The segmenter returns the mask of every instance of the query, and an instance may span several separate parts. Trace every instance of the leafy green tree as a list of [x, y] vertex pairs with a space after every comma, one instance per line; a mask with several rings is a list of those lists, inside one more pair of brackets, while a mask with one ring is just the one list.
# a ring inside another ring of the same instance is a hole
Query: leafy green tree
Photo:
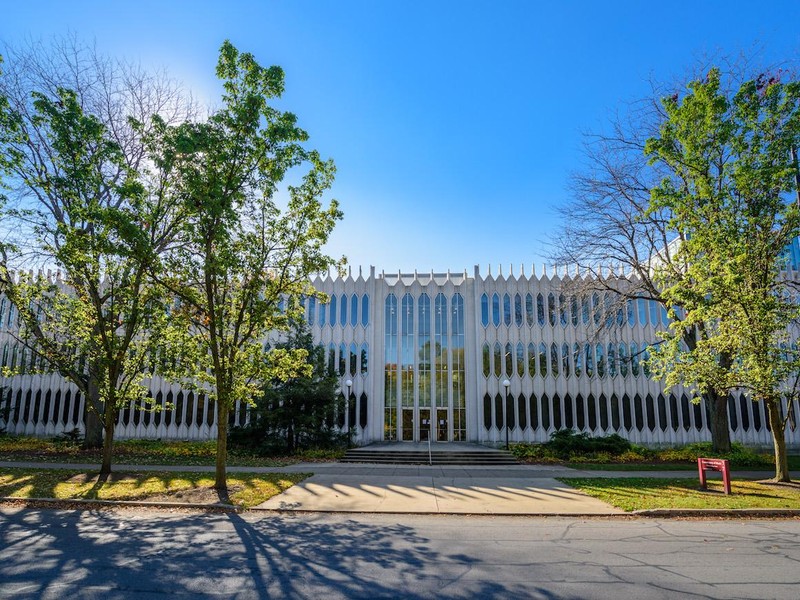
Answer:
[[[249, 53], [239, 53], [230, 42], [223, 43], [216, 71], [224, 86], [222, 107], [204, 122], [162, 129], [155, 144], [164, 150], [154, 161], [178, 177], [174, 193], [182, 201], [188, 216], [179, 241], [165, 260], [161, 284], [181, 301], [172, 318], [183, 319], [166, 340], [185, 356], [172, 376], [209, 394], [216, 404], [217, 448], [215, 488], [226, 491], [227, 438], [229, 414], [237, 402], [250, 403], [261, 394], [264, 383], [310, 373], [305, 349], [270, 349], [264, 345], [268, 332], [286, 329], [290, 318], [300, 318], [298, 304], [290, 301], [286, 313], [280, 311], [280, 301], [314, 293], [308, 275], [326, 270], [336, 263], [321, 250], [341, 214], [335, 200], [325, 209], [319, 199], [332, 182], [335, 167], [301, 146], [308, 136], [297, 124], [295, 115], [272, 108], [267, 102], [282, 95], [285, 75], [279, 67], [262, 68]], [[279, 183], [290, 169], [305, 164], [311, 166], [299, 185], [289, 186], [286, 207], [282, 211], [274, 198]]]
[[[104, 443], [103, 430], [109, 431], [116, 408], [142, 392], [139, 382], [144, 356], [139, 347], [148, 340], [141, 325], [150, 318], [152, 331], [163, 314], [145, 275], [152, 258], [172, 235], [179, 214], [164, 193], [163, 174], [147, 164], [144, 140], [155, 123], [183, 121], [195, 111], [192, 102], [186, 102], [180, 88], [163, 74], [152, 74], [122, 62], [101, 56], [94, 49], [70, 37], [54, 39], [48, 46], [38, 42], [4, 47], [9, 67], [0, 77], [0, 95], [7, 99], [4, 123], [0, 121], [0, 160], [14, 163], [7, 180], [13, 200], [3, 207], [4, 242], [1, 271], [7, 294], [17, 306], [22, 323], [19, 341], [31, 347], [39, 369], [54, 369], [75, 383], [86, 401], [84, 445], [97, 448]], [[62, 279], [27, 275], [32, 271], [60, 270]], [[111, 436], [105, 435], [104, 470], [110, 468]]]
[[[104, 437], [101, 473], [110, 473], [115, 421], [119, 409], [147, 394], [141, 383], [150, 351], [147, 322], [157, 329], [156, 316], [160, 315], [158, 288], [148, 284], [147, 274], [158, 248], [170, 237], [161, 201], [149, 194], [136, 173], [129, 168], [119, 145], [108, 137], [105, 126], [95, 117], [84, 113], [74, 92], [60, 88], [55, 99], [34, 91], [34, 110], [29, 116], [17, 112], [15, 119], [20, 125], [18, 135], [4, 144], [2, 154], [23, 157], [12, 168], [12, 172], [38, 200], [5, 210], [2, 217], [25, 228], [25, 245], [5, 244], [1, 249], [0, 282], [6, 295], [17, 308], [21, 323], [19, 338], [33, 350], [33, 369], [56, 369], [78, 387], [92, 411], [101, 417]], [[28, 252], [63, 271], [63, 279], [14, 270], [14, 265], [24, 265]], [[43, 145], [49, 150], [45, 156], [38, 152]]]
[[[666, 116], [657, 135], [647, 141], [646, 152], [652, 162], [665, 168], [669, 173], [652, 191], [651, 210], [668, 210], [671, 215], [670, 227], [681, 234], [675, 251], [687, 270], [678, 277], [663, 267], [656, 271], [667, 302], [686, 308], [685, 321], [674, 324], [661, 346], [653, 352], [652, 367], [670, 385], [682, 383], [727, 394], [732, 389], [743, 389], [751, 398], [766, 403], [774, 446], [777, 481], [789, 481], [785, 439], [787, 415], [783, 413], [782, 399], [794, 397], [800, 360], [791, 342], [800, 312], [791, 280], [783, 275], [785, 247], [800, 234], [800, 208], [797, 202], [797, 166], [794, 151], [800, 142], [800, 85], [795, 81], [782, 82], [780, 73], [744, 82], [733, 94], [725, 93], [719, 70], [712, 69], [705, 80], [692, 81], [685, 96], [675, 95], [662, 100]], [[687, 349], [682, 343], [685, 327], [694, 327], [705, 333], [694, 349]], [[730, 357], [725, 369], [720, 367], [719, 356]]]
[[287, 350], [304, 350], [307, 354], [306, 363], [310, 368], [310, 373], [300, 373], [295, 377], [284, 380], [276, 378], [265, 387], [263, 397], [257, 401], [248, 424], [239, 435], [247, 438], [250, 444], [274, 447], [278, 438], [283, 441], [285, 451], [290, 454], [301, 448], [324, 446], [341, 441], [341, 436], [333, 426], [333, 415], [346, 409], [337, 390], [339, 378], [326, 367], [325, 348], [315, 344], [308, 328], [302, 321], [292, 322], [288, 339], [275, 347]]

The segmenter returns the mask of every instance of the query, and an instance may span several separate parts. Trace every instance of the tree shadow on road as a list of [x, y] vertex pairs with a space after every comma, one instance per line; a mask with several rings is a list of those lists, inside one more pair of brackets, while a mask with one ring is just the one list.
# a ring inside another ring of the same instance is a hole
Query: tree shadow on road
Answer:
[[376, 523], [306, 514], [286, 517], [272, 514], [178, 514], [147, 512], [25, 510], [0, 512], [0, 595], [27, 598], [122, 598], [168, 594], [183, 597], [275, 598], [279, 597], [376, 598], [483, 597], [518, 595], [525, 592], [496, 582], [478, 580], [469, 574], [476, 561], [453, 548], [453, 553], [437, 551], [419, 527], [388, 523], [384, 518]]

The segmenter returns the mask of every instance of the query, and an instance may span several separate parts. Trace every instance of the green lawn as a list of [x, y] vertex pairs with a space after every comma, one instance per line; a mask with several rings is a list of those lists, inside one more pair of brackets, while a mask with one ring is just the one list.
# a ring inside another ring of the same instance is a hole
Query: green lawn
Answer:
[[[615, 471], [697, 471], [697, 462], [644, 462], [622, 463], [599, 463], [577, 462], [568, 462], [566, 466], [577, 469], [584, 470]], [[731, 470], [744, 471], [753, 471], [770, 472], [774, 471], [774, 465], [745, 465], [737, 466], [734, 462], [731, 466]], [[793, 455], [788, 457], [789, 467], [791, 471], [800, 471], [800, 456]]]
[[[215, 465], [216, 441], [170, 441], [148, 440], [125, 440], [115, 442], [113, 464], [211, 466]], [[84, 450], [79, 445], [62, 440], [27, 437], [0, 436], [0, 461], [84, 463], [101, 463], [101, 450]], [[254, 466], [273, 467], [290, 465], [300, 461], [334, 460], [344, 452], [336, 451], [310, 451], [292, 456], [278, 457], [266, 457], [246, 453], [232, 449], [228, 456], [228, 466]]]
[[721, 479], [709, 479], [708, 491], [700, 490], [697, 479], [616, 478], [562, 478], [561, 481], [605, 502], [626, 511], [653, 509], [744, 509], [761, 508], [784, 509], [800, 509], [800, 486], [793, 484], [789, 486], [767, 485], [755, 481], [741, 480], [732, 480], [732, 495], [724, 495]]
[[[115, 473], [105, 481], [98, 481], [97, 474], [87, 474], [80, 471], [63, 470], [1, 468], [0, 473], [0, 496], [24, 499], [33, 498], [121, 500], [143, 500], [156, 495], [165, 500], [170, 496], [175, 500], [209, 490], [215, 481], [213, 473], [146, 472], [132, 473]], [[260, 504], [309, 476], [303, 473], [269, 474], [235, 473], [227, 477], [231, 503], [247, 508]], [[216, 501], [208, 492], [200, 503]]]

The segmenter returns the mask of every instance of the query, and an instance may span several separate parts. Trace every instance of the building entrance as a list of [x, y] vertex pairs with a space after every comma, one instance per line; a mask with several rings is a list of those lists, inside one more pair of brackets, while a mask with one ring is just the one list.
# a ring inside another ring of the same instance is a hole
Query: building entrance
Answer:
[[440, 292], [432, 298], [426, 292], [415, 296], [407, 292], [399, 301], [394, 294], [389, 294], [385, 300], [384, 327], [384, 439], [398, 441], [461, 441], [466, 439], [465, 372], [464, 341], [464, 299], [458, 292], [449, 298]]

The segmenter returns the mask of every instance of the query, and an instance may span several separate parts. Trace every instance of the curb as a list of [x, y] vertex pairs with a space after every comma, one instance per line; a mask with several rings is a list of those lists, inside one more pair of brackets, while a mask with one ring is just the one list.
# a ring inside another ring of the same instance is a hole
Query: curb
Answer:
[[0, 497], [0, 503], [7, 503], [31, 505], [52, 505], [57, 508], [60, 506], [92, 508], [99, 507], [136, 507], [158, 509], [180, 509], [209, 510], [231, 512], [240, 512], [247, 510], [243, 507], [229, 504], [217, 503], [209, 504], [191, 503], [138, 501], [78, 499], [34, 498]]
[[19, 504], [34, 508], [43, 506], [68, 510], [76, 508], [111, 508], [118, 507], [147, 508], [159, 510], [182, 509], [205, 511], [240, 513], [246, 511], [284, 515], [293, 514], [369, 514], [392, 515], [427, 515], [450, 516], [491, 517], [579, 518], [584, 519], [674, 518], [698, 517], [717, 518], [800, 518], [800, 509], [653, 509], [603, 514], [589, 513], [449, 513], [408, 511], [402, 512], [349, 511], [329, 510], [300, 510], [251, 507], [247, 508], [223, 503], [205, 504], [193, 503], [101, 500], [38, 498], [0, 497], [0, 504]]
[[710, 517], [800, 517], [800, 509], [794, 509], [746, 508], [744, 509], [650, 509], [634, 511], [625, 514], [636, 516], [668, 518], [677, 517], [695, 517], [699, 516]]

